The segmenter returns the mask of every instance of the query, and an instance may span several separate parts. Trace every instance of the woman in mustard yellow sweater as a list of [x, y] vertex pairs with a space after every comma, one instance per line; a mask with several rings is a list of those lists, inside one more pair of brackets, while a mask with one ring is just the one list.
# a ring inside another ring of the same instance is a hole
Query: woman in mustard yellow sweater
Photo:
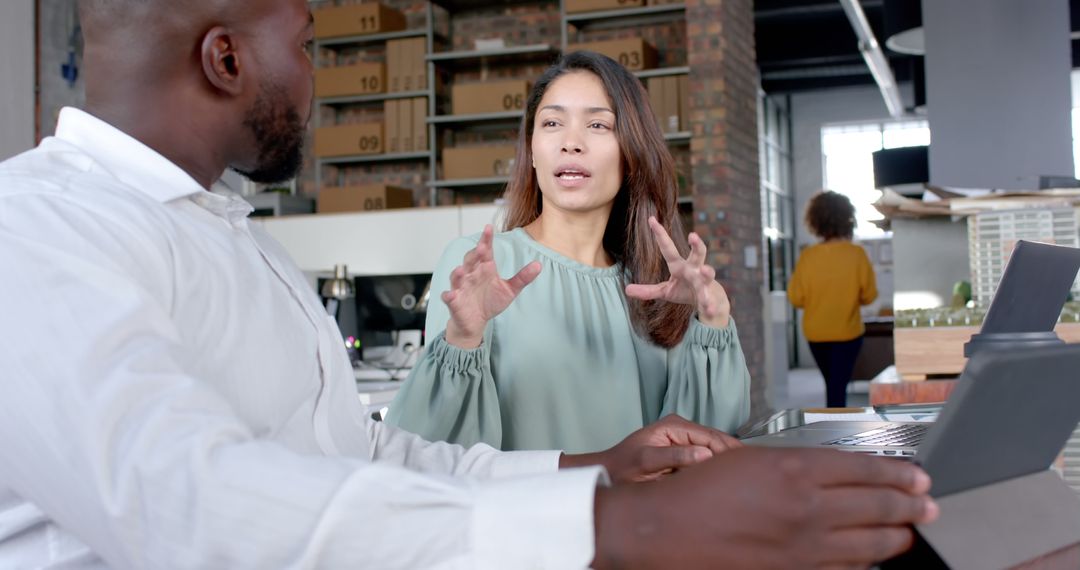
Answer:
[[814, 195], [806, 206], [805, 221], [808, 229], [823, 241], [801, 251], [787, 291], [789, 300], [796, 307], [804, 309], [803, 330], [815, 360], [825, 379], [827, 407], [842, 407], [846, 405], [846, 388], [851, 379], [856, 358], [861, 347], [864, 329], [859, 307], [875, 301], [877, 294], [874, 272], [864, 249], [852, 242], [855, 223], [854, 208], [846, 196], [830, 191], [823, 191]]

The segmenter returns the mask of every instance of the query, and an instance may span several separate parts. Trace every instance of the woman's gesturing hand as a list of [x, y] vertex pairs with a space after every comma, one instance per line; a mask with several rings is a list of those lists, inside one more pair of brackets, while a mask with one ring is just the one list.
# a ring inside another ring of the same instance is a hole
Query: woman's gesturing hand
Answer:
[[450, 276], [450, 289], [441, 295], [451, 315], [446, 328], [446, 342], [461, 348], [474, 348], [480, 345], [487, 322], [507, 308], [524, 288], [539, 275], [541, 267], [539, 262], [531, 262], [510, 279], [504, 280], [498, 274], [493, 253], [493, 228], [487, 224], [476, 247], [465, 255], [462, 265], [454, 269]]
[[629, 284], [626, 288], [626, 296], [641, 300], [650, 300], [659, 299], [675, 303], [696, 305], [699, 320], [707, 325], [719, 328], [727, 328], [730, 313], [730, 302], [724, 289], [715, 279], [715, 270], [710, 266], [705, 264], [706, 256], [706, 248], [702, 239], [695, 233], [691, 233], [688, 239], [691, 249], [689, 254], [684, 260], [666, 230], [653, 216], [647, 220], [669, 269], [670, 277], [667, 281], [657, 284]]

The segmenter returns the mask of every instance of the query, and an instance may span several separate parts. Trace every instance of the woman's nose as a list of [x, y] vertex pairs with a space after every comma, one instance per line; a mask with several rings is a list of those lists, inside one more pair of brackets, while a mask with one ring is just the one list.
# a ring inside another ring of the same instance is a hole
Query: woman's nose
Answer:
[[584, 150], [582, 145], [574, 139], [575, 140], [568, 140], [564, 141], [562, 147], [562, 151], [571, 154], [581, 154]]

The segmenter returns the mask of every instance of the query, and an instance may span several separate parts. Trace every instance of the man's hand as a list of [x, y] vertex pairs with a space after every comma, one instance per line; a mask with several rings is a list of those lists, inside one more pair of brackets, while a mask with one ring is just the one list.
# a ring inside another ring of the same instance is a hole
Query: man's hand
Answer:
[[486, 225], [477, 246], [465, 255], [462, 265], [454, 269], [450, 276], [450, 289], [441, 296], [451, 315], [446, 327], [445, 339], [449, 343], [460, 348], [475, 348], [481, 343], [487, 322], [507, 308], [524, 288], [540, 274], [541, 266], [539, 262], [531, 262], [508, 280], [503, 280], [497, 272], [493, 252], [493, 231], [491, 225]]
[[680, 468], [698, 463], [726, 450], [742, 447], [742, 443], [728, 434], [686, 420], [674, 414], [665, 417], [631, 434], [618, 444], [606, 451], [577, 455], [564, 455], [560, 460], [560, 468], [590, 465], [603, 465], [614, 483], [642, 482], [655, 480]]
[[628, 284], [624, 292], [629, 297], [641, 300], [661, 299], [672, 303], [693, 304], [696, 308], [699, 320], [706, 325], [718, 328], [727, 328], [730, 314], [730, 302], [725, 290], [715, 279], [715, 270], [705, 263], [707, 250], [704, 241], [695, 233], [691, 233], [688, 239], [691, 249], [686, 259], [682, 257], [666, 230], [654, 217], [649, 217], [648, 223], [658, 246], [667, 264], [670, 276], [663, 284]]
[[652, 484], [598, 489], [596, 507], [596, 569], [619, 567], [656, 568], [864, 568], [907, 550], [913, 543], [912, 524], [932, 522], [938, 515], [938, 506], [929, 498], [930, 478], [916, 466], [895, 460], [830, 450], [745, 448], [725, 453]]

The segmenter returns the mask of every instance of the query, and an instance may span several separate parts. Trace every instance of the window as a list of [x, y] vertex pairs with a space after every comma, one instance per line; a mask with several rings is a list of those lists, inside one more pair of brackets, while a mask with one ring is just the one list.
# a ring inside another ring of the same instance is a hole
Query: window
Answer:
[[882, 121], [825, 126], [822, 130], [823, 174], [824, 187], [846, 195], [855, 206], [857, 225], [854, 236], [858, 239], [880, 237], [886, 234], [872, 222], [884, 217], [872, 206], [882, 193], [874, 187], [872, 153], [879, 150], [912, 146], [926, 145], [930, 143], [930, 132], [928, 122], [924, 120], [905, 120], [901, 121]]

